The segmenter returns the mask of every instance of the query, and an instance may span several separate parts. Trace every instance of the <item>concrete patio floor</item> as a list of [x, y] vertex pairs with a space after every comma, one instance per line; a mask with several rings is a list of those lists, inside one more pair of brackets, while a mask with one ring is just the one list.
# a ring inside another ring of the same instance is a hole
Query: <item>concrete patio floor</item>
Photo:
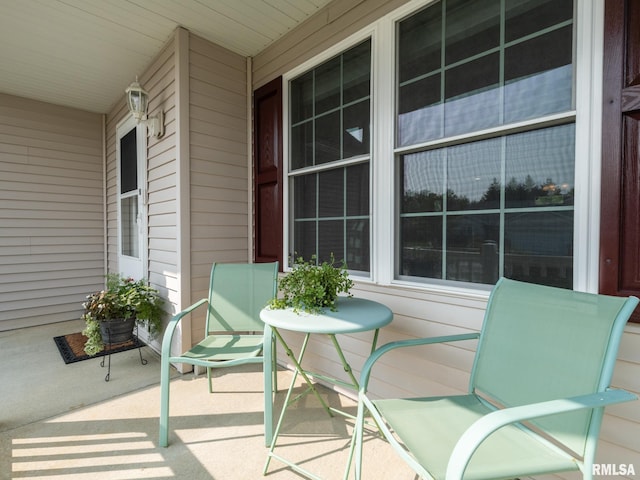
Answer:
[[[52, 337], [82, 330], [83, 323], [79, 320], [0, 333], [1, 392], [0, 397], [0, 479], [154, 479], [283, 480], [305, 478], [273, 458], [265, 477], [262, 473], [268, 450], [264, 445], [262, 418], [262, 370], [254, 365], [215, 371], [214, 395], [207, 393], [206, 376], [180, 375], [175, 371], [171, 387], [170, 445], [166, 449], [157, 446], [159, 403], [159, 356], [148, 347], [142, 349], [148, 364], [141, 366], [137, 350], [112, 355], [111, 381], [104, 382], [105, 370], [97, 359], [64, 365]], [[294, 461], [324, 480], [343, 478], [347, 459], [353, 422], [342, 417], [329, 417], [314, 396], [308, 395], [288, 410], [276, 451], [279, 455]], [[386, 443], [373, 434], [369, 434], [365, 444], [364, 479], [414, 479], [415, 475], [392, 451]], [[355, 401], [321, 386], [321, 394], [330, 405], [355, 413]], [[275, 409], [278, 414], [293, 373], [282, 369], [278, 375], [280, 391], [276, 397]]]

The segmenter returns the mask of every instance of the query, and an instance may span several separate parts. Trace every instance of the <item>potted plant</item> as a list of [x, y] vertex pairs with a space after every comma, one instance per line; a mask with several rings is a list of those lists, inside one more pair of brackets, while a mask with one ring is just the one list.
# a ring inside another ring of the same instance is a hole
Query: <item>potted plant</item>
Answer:
[[86, 326], [82, 333], [88, 338], [84, 350], [89, 355], [94, 355], [103, 350], [106, 343], [118, 343], [126, 341], [132, 338], [133, 328], [136, 322], [147, 326], [149, 333], [152, 337], [160, 331], [163, 313], [162, 306], [163, 302], [158, 291], [150, 286], [143, 280], [135, 280], [115, 274], [108, 274], [105, 289], [87, 296], [87, 301], [83, 303], [84, 312], [81, 318], [86, 321]]
[[315, 254], [308, 262], [301, 257], [295, 259], [292, 271], [279, 281], [279, 289], [282, 295], [271, 302], [269, 307], [277, 309], [291, 308], [297, 313], [304, 311], [311, 313], [321, 313], [325, 307], [335, 312], [336, 308], [335, 303], [339, 293], [345, 293], [351, 297], [350, 290], [353, 286], [353, 282], [349, 277], [345, 261], [340, 265], [336, 265], [333, 253], [331, 253], [329, 262], [325, 261], [318, 265]]

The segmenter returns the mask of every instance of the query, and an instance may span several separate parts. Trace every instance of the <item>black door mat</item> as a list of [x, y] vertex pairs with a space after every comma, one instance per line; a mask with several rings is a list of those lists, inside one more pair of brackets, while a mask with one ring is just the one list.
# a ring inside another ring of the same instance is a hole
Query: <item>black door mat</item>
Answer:
[[87, 338], [79, 332], [76, 333], [54, 337], [54, 341], [60, 353], [65, 364], [73, 363], [110, 354], [121, 352], [145, 346], [145, 344], [136, 337], [126, 342], [105, 346], [104, 350], [93, 356], [88, 355], [84, 352], [84, 348]]

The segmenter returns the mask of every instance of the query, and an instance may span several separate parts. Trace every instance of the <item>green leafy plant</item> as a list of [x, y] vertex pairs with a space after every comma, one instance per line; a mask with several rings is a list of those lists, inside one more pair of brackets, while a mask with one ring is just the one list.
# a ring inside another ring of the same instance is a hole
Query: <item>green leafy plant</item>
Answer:
[[134, 318], [137, 322], [146, 326], [151, 337], [157, 335], [162, 325], [163, 311], [162, 307], [164, 303], [157, 290], [148, 285], [144, 280], [135, 280], [115, 274], [108, 274], [106, 281], [106, 288], [101, 291], [92, 293], [86, 297], [87, 301], [83, 303], [84, 311], [81, 317], [86, 324], [82, 333], [88, 338], [84, 348], [87, 355], [94, 355], [104, 349], [104, 344], [99, 323], [116, 319], [124, 320]]
[[349, 278], [345, 261], [340, 265], [335, 264], [334, 254], [331, 254], [329, 262], [325, 261], [318, 265], [316, 255], [312, 256], [310, 260], [306, 261], [300, 256], [295, 260], [292, 271], [279, 281], [280, 297], [274, 299], [270, 304], [271, 308], [278, 309], [291, 308], [297, 313], [304, 311], [311, 313], [320, 313], [325, 308], [336, 311], [335, 301], [339, 293], [345, 293], [351, 296], [350, 290], [353, 286], [353, 281]]

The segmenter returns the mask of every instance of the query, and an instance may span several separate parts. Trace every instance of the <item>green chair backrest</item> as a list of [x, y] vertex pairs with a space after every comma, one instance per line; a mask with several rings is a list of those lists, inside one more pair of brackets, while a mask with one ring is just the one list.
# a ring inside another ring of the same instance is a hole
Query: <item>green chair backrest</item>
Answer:
[[209, 304], [206, 319], [206, 329], [207, 333], [225, 331], [263, 331], [264, 324], [259, 317], [259, 312], [277, 295], [278, 262], [268, 263], [241, 264], [237, 263], [214, 263], [211, 270], [209, 294]]
[[[504, 406], [514, 406], [559, 398], [563, 398], [602, 391], [609, 387], [623, 329], [637, 303], [637, 299], [598, 295], [501, 279], [492, 292], [486, 312], [471, 379], [471, 390], [485, 394]], [[534, 424], [578, 454], [584, 454], [587, 436], [599, 432], [599, 422], [590, 433], [592, 410], [581, 411], [539, 419]]]

